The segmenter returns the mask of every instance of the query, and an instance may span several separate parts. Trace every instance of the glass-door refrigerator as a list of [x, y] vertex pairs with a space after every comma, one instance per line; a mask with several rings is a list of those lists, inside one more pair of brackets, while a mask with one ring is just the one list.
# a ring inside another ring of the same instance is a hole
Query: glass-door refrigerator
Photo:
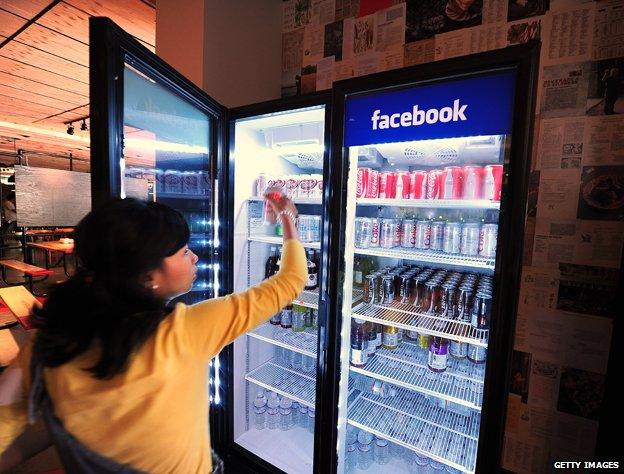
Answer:
[[307, 256], [308, 281], [302, 293], [285, 308], [272, 316], [270, 320], [234, 341], [221, 355], [223, 412], [226, 417], [223, 425], [225, 436], [219, 436], [220, 449], [228, 454], [233, 473], [247, 468], [294, 473], [313, 473], [317, 398], [317, 372], [323, 372], [319, 365], [319, 333], [326, 325], [322, 294], [322, 266], [328, 255], [323, 240], [323, 206], [325, 177], [328, 161], [329, 94], [319, 94], [310, 97], [273, 101], [232, 110], [229, 125], [229, 151], [228, 168], [230, 188], [227, 195], [231, 233], [226, 243], [231, 252], [229, 262], [234, 292], [242, 291], [279, 271], [282, 245], [282, 227], [263, 221], [264, 208], [263, 195], [268, 187], [278, 188], [295, 202], [298, 209], [297, 227]]
[[[498, 469], [505, 415], [509, 362], [512, 345], [520, 269], [534, 99], [535, 69], [538, 47], [526, 46], [356, 79], [334, 84], [333, 159], [341, 164], [333, 167], [330, 185], [336, 189], [330, 204], [335, 211], [330, 220], [331, 259], [328, 272], [333, 325], [333, 368], [335, 410], [332, 420], [337, 429], [326, 439], [327, 469], [341, 473], [494, 472]], [[364, 292], [362, 302], [353, 302], [354, 289]]]

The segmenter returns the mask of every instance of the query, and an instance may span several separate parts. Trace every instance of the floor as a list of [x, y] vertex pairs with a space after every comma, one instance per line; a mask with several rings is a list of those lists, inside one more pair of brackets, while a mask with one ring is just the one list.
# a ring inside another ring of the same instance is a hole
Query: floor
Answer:
[[[54, 448], [49, 448], [22, 465], [7, 472], [18, 474], [51, 473], [56, 474], [63, 471], [56, 471], [61, 468], [60, 461]], [[25, 331], [18, 325], [5, 329], [0, 329], [0, 367], [5, 366], [15, 357], [20, 346], [27, 336]], [[46, 294], [53, 285], [66, 279], [62, 265], [51, 269], [55, 272], [45, 281], [35, 284], [34, 289], [37, 294]], [[2, 305], [0, 309], [0, 327], [14, 319], [8, 309]], [[21, 249], [8, 249], [1, 258], [23, 260]], [[7, 280], [11, 282], [19, 281], [20, 277], [18, 272], [7, 269]], [[35, 264], [45, 268], [44, 256], [37, 251]], [[0, 280], [0, 288], [7, 285]], [[70, 264], [73, 265], [73, 260], [69, 259]], [[72, 265], [69, 270], [74, 270]], [[12, 246], [16, 243], [11, 242]]]

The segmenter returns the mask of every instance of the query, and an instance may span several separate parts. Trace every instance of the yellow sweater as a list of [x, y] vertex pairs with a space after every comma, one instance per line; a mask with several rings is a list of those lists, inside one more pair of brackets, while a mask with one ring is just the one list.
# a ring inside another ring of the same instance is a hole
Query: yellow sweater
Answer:
[[[61, 419], [66, 429], [89, 448], [105, 456], [143, 471], [153, 473], [206, 473], [212, 471], [208, 419], [208, 363], [224, 346], [267, 319], [301, 292], [307, 279], [306, 256], [299, 241], [291, 239], [284, 244], [281, 269], [277, 275], [243, 292], [202, 302], [191, 306], [177, 304], [174, 310], [160, 325], [156, 333], [140, 349], [133, 358], [128, 370], [110, 380], [97, 380], [82, 369], [93, 364], [96, 355], [93, 350], [57, 368], [45, 370], [46, 387], [53, 401], [56, 415]], [[5, 408], [5, 422], [8, 409], [12, 418], [23, 422], [23, 413], [14, 406]], [[20, 362], [23, 368], [28, 365], [27, 356], [22, 356]], [[28, 354], [30, 350], [23, 350], [21, 354]]]

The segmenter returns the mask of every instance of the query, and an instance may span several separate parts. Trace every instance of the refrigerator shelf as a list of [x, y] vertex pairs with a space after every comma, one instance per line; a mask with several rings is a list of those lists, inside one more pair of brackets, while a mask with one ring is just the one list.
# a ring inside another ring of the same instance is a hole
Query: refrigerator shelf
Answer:
[[354, 308], [352, 317], [370, 321], [376, 323], [395, 326], [403, 329], [446, 338], [453, 340], [483, 347], [488, 347], [488, 330], [479, 330], [472, 327], [470, 323], [461, 321], [440, 318], [417, 312], [413, 306], [405, 303], [394, 302], [388, 305], [362, 303]]
[[475, 257], [453, 254], [448, 254], [436, 251], [408, 249], [399, 247], [387, 248], [376, 247], [374, 248], [371, 247], [367, 248], [354, 248], [354, 253], [361, 255], [384, 257], [403, 259], [434, 264], [442, 264], [462, 268], [472, 268], [493, 271], [495, 263], [494, 259]]
[[418, 350], [416, 345], [403, 341], [396, 350], [381, 349], [377, 351], [376, 355], [363, 367], [350, 366], [350, 371], [360, 374], [443, 400], [449, 401], [475, 410], [480, 412], [483, 399], [483, 376], [476, 373], [478, 369], [465, 359], [459, 360], [451, 360], [446, 371], [442, 373], [433, 372], [427, 367], [426, 352]]
[[[275, 237], [271, 236], [266, 236], [260, 235], [258, 236], [252, 236], [248, 237], [248, 241], [253, 242], [257, 242], [270, 244], [277, 245], [282, 245], [283, 241], [282, 237], [276, 236]], [[320, 242], [302, 242], [303, 248], [309, 248], [313, 249], [320, 250]]]
[[293, 304], [295, 304], [309, 308], [313, 309], [318, 310], [318, 303], [319, 295], [318, 288], [314, 290], [304, 290], [298, 297], [293, 300]]
[[271, 344], [285, 348], [291, 351], [300, 353], [309, 357], [316, 358], [317, 350], [317, 334], [316, 330], [308, 329], [302, 332], [294, 332], [290, 329], [285, 329], [280, 326], [272, 325], [268, 322], [261, 325], [253, 331], [248, 333], [248, 336]]
[[405, 447], [421, 455], [429, 457], [444, 464], [467, 473], [473, 473], [475, 469], [477, 442], [474, 438], [442, 426], [432, 424], [415, 415], [399, 410], [394, 407], [365, 396], [360, 396], [348, 407], [347, 422], [356, 427]]
[[289, 397], [293, 400], [310, 407], [314, 407], [315, 403], [315, 394], [316, 382], [315, 378], [303, 374], [281, 366], [271, 360], [261, 365], [244, 376], [246, 380], [266, 389], [274, 391], [280, 395]]
[[402, 207], [425, 208], [454, 209], [491, 209], [496, 210], [500, 209], [500, 201], [495, 201], [482, 199], [478, 200], [457, 200], [435, 199], [389, 199], [367, 198], [358, 198], [356, 202], [358, 206], [381, 206]]
[[195, 195], [180, 193], [170, 193], [160, 192], [155, 194], [157, 199], [173, 199], [196, 200], [207, 200], [211, 197], [207, 195]]
[[[295, 204], [320, 205], [322, 204], [322, 199], [318, 198], [294, 198], [290, 200]], [[260, 197], [252, 197], [248, 199], [248, 201], [253, 202], [265, 201], [264, 200], [264, 198]]]

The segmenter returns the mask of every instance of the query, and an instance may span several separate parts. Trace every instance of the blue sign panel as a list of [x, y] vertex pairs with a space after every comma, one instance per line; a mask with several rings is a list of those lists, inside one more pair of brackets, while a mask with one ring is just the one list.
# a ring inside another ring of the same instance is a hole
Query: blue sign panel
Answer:
[[512, 123], [514, 94], [516, 74], [514, 70], [485, 76], [413, 87], [413, 88], [354, 97], [346, 100], [345, 146], [350, 146], [453, 137], [510, 134]]

